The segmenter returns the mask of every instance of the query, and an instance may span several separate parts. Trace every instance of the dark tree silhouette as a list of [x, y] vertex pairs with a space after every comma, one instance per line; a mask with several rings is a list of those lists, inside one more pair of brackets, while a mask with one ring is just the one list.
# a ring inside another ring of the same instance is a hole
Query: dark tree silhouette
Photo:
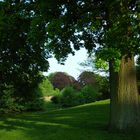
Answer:
[[67, 86], [71, 86], [70, 85], [72, 86], [75, 81], [74, 77], [71, 76], [63, 72], [55, 72], [57, 73], [52, 73], [49, 77], [49, 79], [54, 87], [55, 88], [57, 88], [61, 90]]

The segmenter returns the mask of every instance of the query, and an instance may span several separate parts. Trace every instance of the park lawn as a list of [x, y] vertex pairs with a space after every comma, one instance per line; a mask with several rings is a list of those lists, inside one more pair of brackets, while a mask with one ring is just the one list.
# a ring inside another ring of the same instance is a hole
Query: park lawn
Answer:
[[129, 134], [117, 133], [109, 133], [107, 130], [109, 115], [109, 100], [103, 100], [105, 101], [100, 101], [75, 107], [66, 109], [53, 109], [52, 111], [38, 112], [33, 112], [18, 114], [14, 114], [3, 116], [0, 117], [0, 140], [140, 140], [140, 134], [133, 134], [127, 133]]

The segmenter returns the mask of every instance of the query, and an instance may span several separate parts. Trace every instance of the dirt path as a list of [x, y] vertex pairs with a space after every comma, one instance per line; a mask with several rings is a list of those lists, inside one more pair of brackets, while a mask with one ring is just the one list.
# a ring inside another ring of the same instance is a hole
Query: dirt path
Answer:
[[53, 96], [46, 96], [44, 97], [45, 101], [50, 101], [52, 97]]

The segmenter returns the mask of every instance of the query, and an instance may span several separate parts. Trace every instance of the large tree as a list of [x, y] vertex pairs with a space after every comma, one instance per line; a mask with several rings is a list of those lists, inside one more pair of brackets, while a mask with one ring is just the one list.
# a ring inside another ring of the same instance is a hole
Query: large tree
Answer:
[[[69, 53], [73, 53], [73, 49], [77, 50], [81, 47], [85, 47], [90, 52], [96, 51], [97, 57], [109, 62], [110, 68], [111, 103], [110, 124], [110, 128], [122, 130], [136, 126], [139, 122], [138, 115], [138, 94], [136, 80], [135, 68], [134, 61], [134, 57], [139, 51], [139, 41], [138, 41], [140, 37], [139, 33], [140, 29], [139, 21], [140, 16], [139, 11], [139, 1], [135, 0], [113, 0], [115, 1], [107, 0], [59, 0], [55, 1], [51, 0], [36, 1], [37, 6], [44, 18], [46, 22], [46, 31], [47, 37], [46, 42], [46, 46], [49, 50], [55, 54], [55, 56], [59, 61], [64, 60]], [[72, 45], [73, 43], [73, 48], [71, 47]]]
[[[97, 55], [97, 57], [101, 58], [109, 62], [110, 68], [111, 102], [110, 128], [116, 128], [120, 130], [132, 127], [135, 127], [138, 122], [138, 94], [137, 90], [136, 81], [134, 61], [134, 57], [139, 51], [139, 43], [138, 39], [140, 38], [139, 32], [140, 28], [139, 21], [140, 16], [139, 11], [140, 8], [138, 0], [113, 0], [115, 1], [107, 0], [56, 0], [58, 1], [50, 0], [32, 0], [26, 1], [14, 0], [4, 0], [8, 2], [15, 2], [10, 5], [14, 7], [16, 3], [29, 3], [32, 8], [28, 13], [32, 19], [30, 26], [30, 31], [24, 47], [28, 48], [29, 47], [33, 54], [38, 55], [42, 57], [34, 57], [36, 58], [43, 58], [41, 51], [45, 46], [47, 51], [45, 52], [53, 53], [60, 62], [66, 58], [69, 53], [74, 53], [73, 48], [77, 50], [81, 47], [85, 47], [90, 52], [94, 51]], [[22, 39], [26, 36], [26, 32], [22, 34], [18, 34], [18, 39]], [[16, 40], [12, 41], [7, 39], [7, 46], [9, 43], [13, 46], [12, 42], [15, 43], [16, 41], [20, 42], [22, 41]], [[23, 10], [19, 12], [15, 11], [12, 13], [20, 13], [20, 15], [25, 14], [25, 8], [22, 8]], [[7, 49], [1, 53], [4, 54], [9, 53], [11, 49]], [[43, 68], [33, 62], [33, 68], [37, 66], [39, 68]], [[7, 11], [8, 17], [11, 15], [11, 11]], [[27, 15], [23, 15], [24, 19], [27, 19]], [[41, 63], [46, 61], [40, 59], [39, 59]], [[40, 48], [39, 51], [33, 51], [37, 49], [35, 48]], [[9, 31], [16, 28], [11, 27]], [[18, 22], [14, 20], [10, 21], [15, 21], [14, 24]], [[18, 29], [16, 33], [20, 33]], [[23, 53], [15, 53], [15, 55]], [[9, 5], [4, 7], [9, 8]], [[16, 8], [17, 11], [20, 8]], [[12, 23], [7, 25], [13, 25]], [[8, 62], [7, 60], [2, 62]], [[5, 23], [4, 21], [0, 23]], [[24, 37], [19, 37], [22, 35]], [[15, 67], [19, 65], [14, 65]], [[21, 22], [21, 24], [25, 22]]]
[[3, 88], [7, 86], [4, 85], [11, 85], [14, 87], [16, 95], [14, 96], [19, 96], [29, 98], [27, 99], [32, 98], [33, 94], [33, 90], [37, 85], [41, 78], [40, 71], [46, 71], [48, 68], [48, 63], [47, 61], [48, 55], [45, 51], [44, 42], [44, 38], [46, 34], [44, 30], [43, 31], [44, 25], [43, 23], [36, 20], [35, 17], [34, 7], [32, 6], [32, 2], [28, 1], [14, 0], [2, 0], [4, 1], [0, 1], [0, 88], [2, 93]]

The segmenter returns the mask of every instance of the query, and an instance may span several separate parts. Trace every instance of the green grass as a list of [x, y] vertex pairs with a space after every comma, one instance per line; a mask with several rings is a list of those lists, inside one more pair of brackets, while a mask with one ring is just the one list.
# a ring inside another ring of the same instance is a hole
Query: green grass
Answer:
[[51, 111], [51, 105], [49, 103], [49, 106], [50, 110], [49, 110], [45, 112], [24, 113], [20, 114], [13, 114], [0, 117], [0, 140], [140, 140], [140, 134], [134, 135], [133, 134], [109, 133], [107, 130], [108, 121], [109, 117], [109, 102], [110, 101], [106, 100], [105, 101], [101, 101], [89, 104], [87, 104], [67, 109], [57, 109], [56, 107], [56, 111], [54, 106], [52, 107], [53, 111]]
[[58, 110], [62, 108], [60, 105], [54, 104], [50, 101], [46, 101], [44, 104], [43, 110], [46, 112], [51, 112], [55, 110]]

